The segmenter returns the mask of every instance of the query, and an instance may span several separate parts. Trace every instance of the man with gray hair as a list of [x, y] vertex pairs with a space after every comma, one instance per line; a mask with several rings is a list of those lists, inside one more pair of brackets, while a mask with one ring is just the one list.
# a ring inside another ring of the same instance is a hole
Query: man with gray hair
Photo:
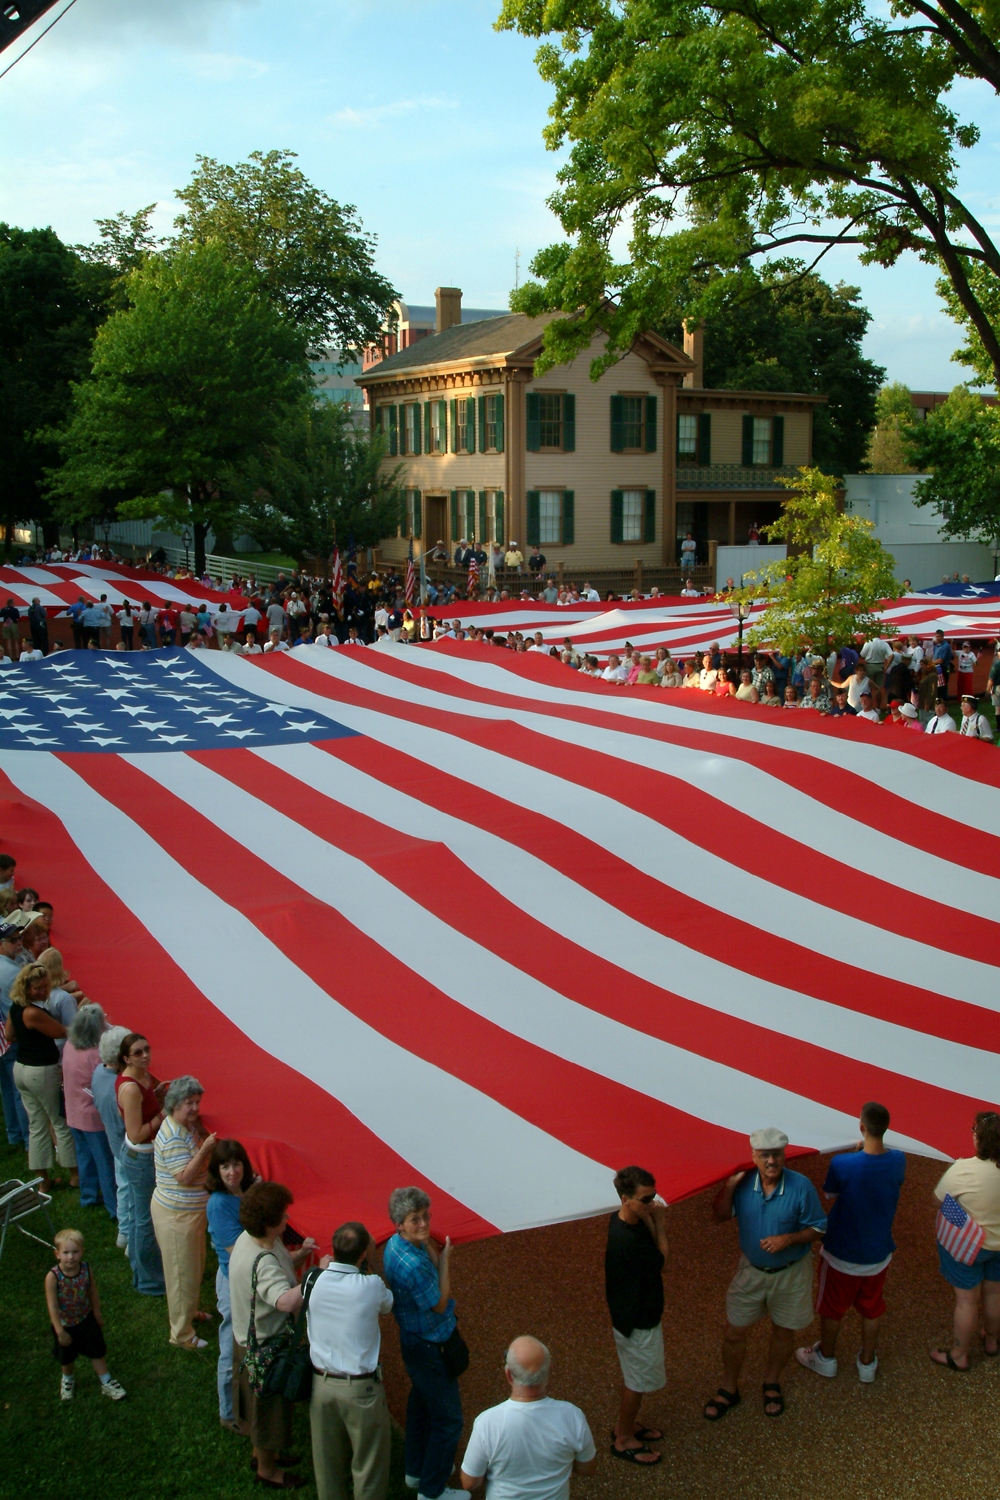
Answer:
[[462, 1464], [461, 1480], [464, 1490], [473, 1491], [487, 1479], [490, 1500], [568, 1500], [572, 1475], [590, 1476], [596, 1469], [596, 1447], [583, 1411], [570, 1403], [550, 1398], [547, 1394], [551, 1362], [548, 1348], [533, 1336], [515, 1338], [506, 1353], [505, 1370], [510, 1390], [510, 1399], [477, 1415]]
[[122, 1168], [121, 1155], [125, 1140], [124, 1120], [117, 1104], [115, 1081], [123, 1066], [119, 1054], [121, 1043], [130, 1032], [125, 1026], [112, 1026], [102, 1034], [98, 1046], [100, 1061], [93, 1071], [90, 1087], [95, 1106], [101, 1118], [114, 1159], [117, 1194], [118, 1227], [117, 1246], [127, 1252], [132, 1213], [131, 1204], [131, 1188]]
[[437, 1500], [444, 1490], [453, 1468], [463, 1422], [458, 1377], [468, 1365], [468, 1352], [458, 1332], [454, 1301], [450, 1295], [450, 1238], [439, 1251], [430, 1236], [430, 1197], [416, 1186], [393, 1190], [387, 1209], [397, 1231], [383, 1247], [383, 1269], [394, 1298], [393, 1312], [399, 1325], [401, 1352], [412, 1385], [407, 1407], [405, 1442], [405, 1473], [407, 1486], [417, 1491], [417, 1500]]
[[755, 1172], [739, 1171], [728, 1178], [714, 1201], [713, 1214], [717, 1223], [737, 1218], [741, 1256], [727, 1294], [727, 1321], [722, 1349], [725, 1383], [705, 1405], [704, 1417], [715, 1422], [740, 1403], [739, 1376], [745, 1356], [749, 1329], [767, 1312], [772, 1322], [763, 1389], [764, 1412], [767, 1417], [779, 1417], [785, 1409], [779, 1377], [793, 1350], [795, 1331], [807, 1327], [813, 1320], [811, 1243], [823, 1237], [827, 1224], [815, 1187], [807, 1177], [784, 1168], [788, 1136], [774, 1127], [755, 1130], [749, 1138]]
[[341, 1225], [333, 1234], [333, 1256], [313, 1284], [306, 1313], [310, 1356], [315, 1375], [311, 1391], [310, 1418], [314, 1470], [319, 1500], [347, 1500], [352, 1478], [354, 1500], [385, 1500], [389, 1481], [391, 1439], [390, 1422], [379, 1362], [381, 1336], [378, 1318], [392, 1309], [393, 1295], [378, 1276], [368, 1274], [367, 1257], [374, 1245], [365, 1225], [352, 1221]]

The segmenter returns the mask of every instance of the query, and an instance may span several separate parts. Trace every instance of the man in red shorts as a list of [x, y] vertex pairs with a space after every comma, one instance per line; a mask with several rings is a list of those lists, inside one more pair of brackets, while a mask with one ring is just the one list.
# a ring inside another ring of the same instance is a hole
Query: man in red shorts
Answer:
[[851, 1307], [857, 1308], [862, 1320], [862, 1342], [856, 1365], [861, 1382], [870, 1383], [875, 1379], [878, 1362], [875, 1350], [880, 1319], [885, 1312], [884, 1283], [895, 1246], [892, 1236], [892, 1226], [905, 1173], [905, 1156], [901, 1151], [886, 1149], [883, 1138], [891, 1120], [887, 1108], [872, 1101], [863, 1106], [860, 1119], [861, 1149], [833, 1156], [823, 1190], [832, 1201], [820, 1261], [818, 1312], [821, 1318], [821, 1338], [813, 1347], [798, 1349], [796, 1358], [805, 1367], [829, 1379], [837, 1374], [836, 1348], [842, 1320]]

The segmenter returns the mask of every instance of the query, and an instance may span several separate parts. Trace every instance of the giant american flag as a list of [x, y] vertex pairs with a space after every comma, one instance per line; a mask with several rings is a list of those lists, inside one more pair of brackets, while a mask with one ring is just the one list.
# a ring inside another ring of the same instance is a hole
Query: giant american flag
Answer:
[[612, 1172], [632, 1160], [649, 1167], [668, 1201], [696, 1191], [747, 1160], [747, 1132], [763, 1124], [783, 1127], [797, 1150], [830, 1149], [854, 1140], [860, 1104], [874, 1097], [890, 1107], [895, 1145], [943, 1158], [967, 1152], [973, 1113], [999, 1101], [1000, 761], [991, 746], [778, 712], [686, 693], [614, 688], [538, 656], [445, 641], [435, 646], [329, 650], [312, 645], [253, 659], [216, 651], [66, 652], [0, 672], [1, 847], [17, 855], [19, 874], [55, 903], [54, 939], [75, 978], [114, 1020], [149, 1035], [157, 1077], [193, 1072], [205, 1086], [203, 1113], [214, 1131], [244, 1140], [258, 1168], [294, 1189], [296, 1220], [325, 1238], [341, 1219], [360, 1218], [384, 1235], [389, 1189], [416, 1181], [433, 1195], [437, 1230], [461, 1239], [595, 1214], [613, 1204]]

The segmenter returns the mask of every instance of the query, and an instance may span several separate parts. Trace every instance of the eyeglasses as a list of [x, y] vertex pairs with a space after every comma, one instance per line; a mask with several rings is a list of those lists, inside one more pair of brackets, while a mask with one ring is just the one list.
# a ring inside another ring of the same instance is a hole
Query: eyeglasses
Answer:
[[638, 1201], [647, 1205], [654, 1201], [656, 1196], [655, 1191], [646, 1195], [640, 1195]]

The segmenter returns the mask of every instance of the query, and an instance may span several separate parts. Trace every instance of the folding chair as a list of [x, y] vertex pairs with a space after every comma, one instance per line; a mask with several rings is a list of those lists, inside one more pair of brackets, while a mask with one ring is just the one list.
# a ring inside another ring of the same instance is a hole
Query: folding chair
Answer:
[[[52, 1200], [51, 1195], [40, 1191], [41, 1176], [26, 1183], [14, 1178], [0, 1185], [0, 1262], [2, 1258], [8, 1226], [14, 1225], [24, 1234], [51, 1249], [55, 1233], [51, 1217], [48, 1210]], [[42, 1212], [49, 1228], [49, 1240], [44, 1240], [25, 1228], [19, 1221], [38, 1211]]]

